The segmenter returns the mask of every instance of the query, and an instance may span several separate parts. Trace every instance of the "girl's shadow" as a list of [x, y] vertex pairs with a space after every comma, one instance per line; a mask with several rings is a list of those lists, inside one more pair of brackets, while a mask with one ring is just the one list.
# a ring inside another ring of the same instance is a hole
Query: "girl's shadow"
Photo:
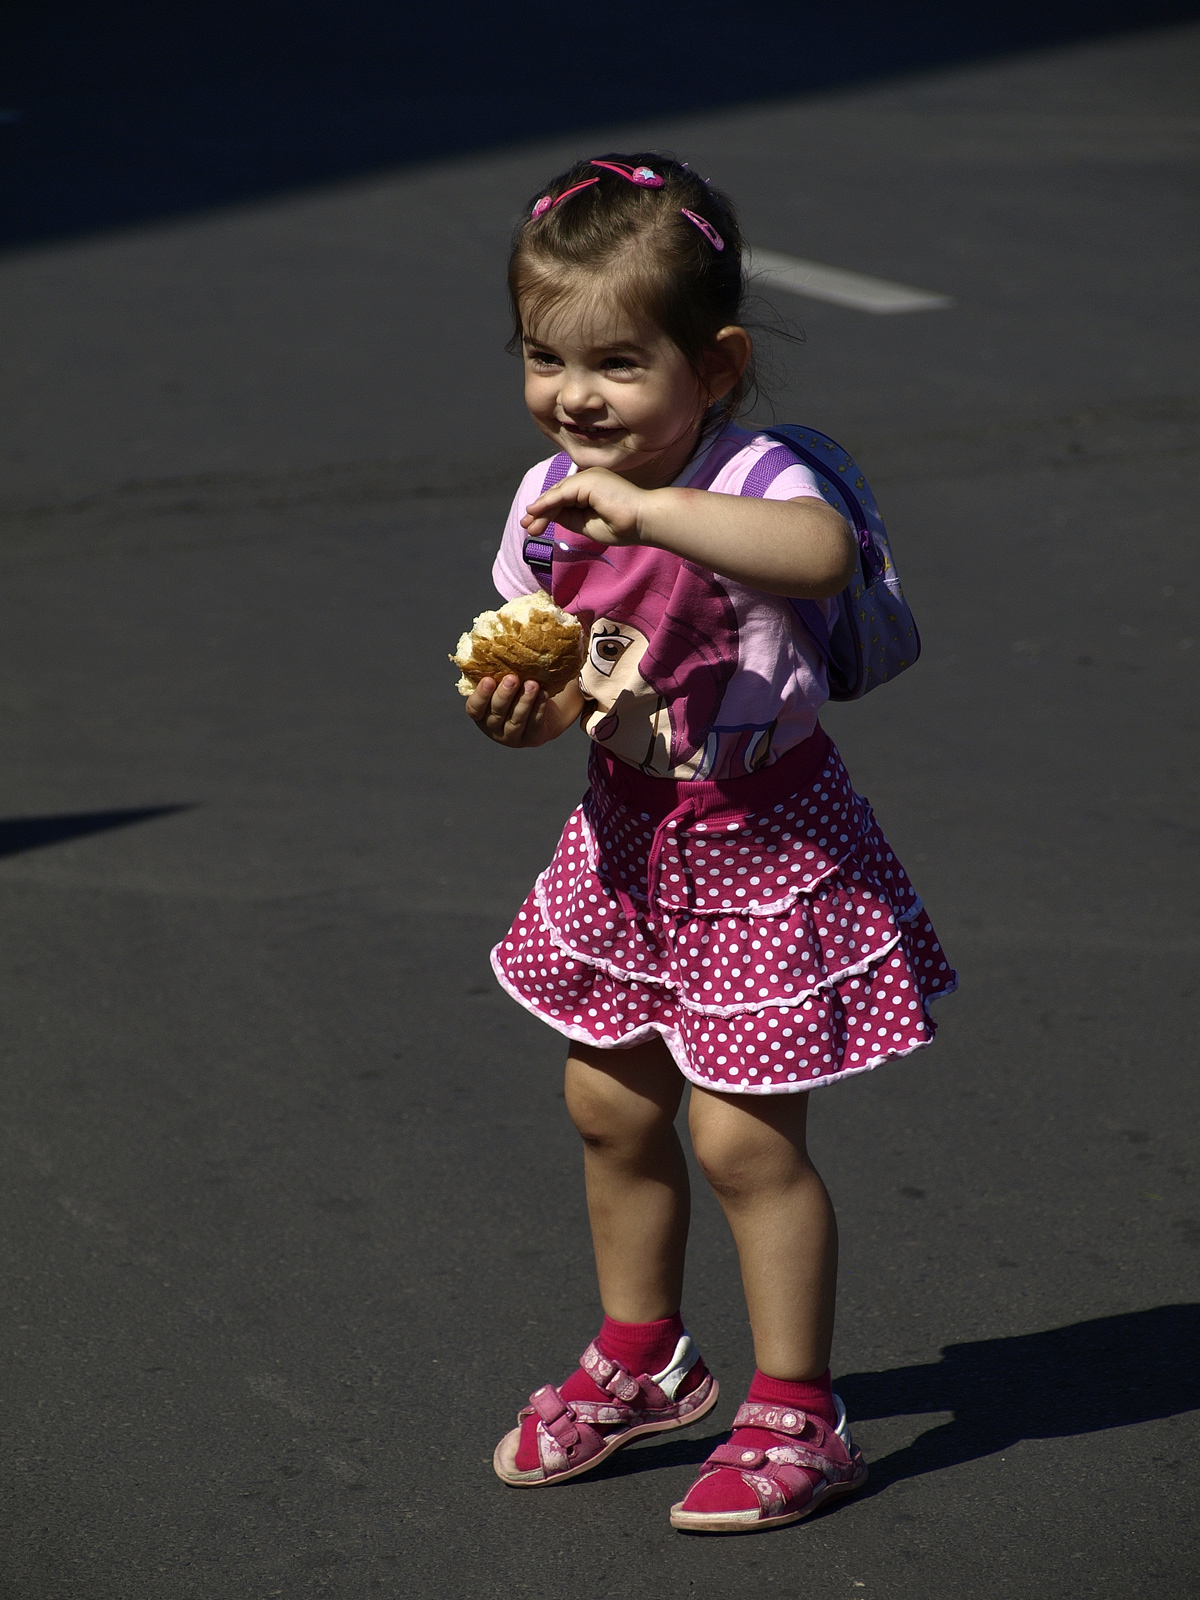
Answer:
[[[954, 1466], [1007, 1449], [1022, 1439], [1066, 1437], [1139, 1423], [1200, 1408], [1200, 1382], [1196, 1353], [1200, 1348], [1200, 1304], [1189, 1303], [1101, 1318], [1043, 1332], [948, 1346], [937, 1363], [840, 1376], [835, 1384], [852, 1422], [898, 1416], [953, 1412], [953, 1419], [922, 1434], [911, 1444], [870, 1464], [871, 1476], [865, 1491], [868, 1496], [904, 1479]], [[723, 1434], [676, 1437], [619, 1452], [589, 1480], [702, 1462]]]

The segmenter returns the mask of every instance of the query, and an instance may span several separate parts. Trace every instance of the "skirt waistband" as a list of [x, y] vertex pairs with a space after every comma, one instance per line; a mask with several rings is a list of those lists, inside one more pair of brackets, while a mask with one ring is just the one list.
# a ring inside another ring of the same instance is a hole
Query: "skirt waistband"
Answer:
[[834, 745], [820, 724], [809, 738], [785, 752], [777, 761], [755, 773], [724, 780], [678, 780], [649, 776], [613, 755], [593, 741], [589, 757], [588, 783], [606, 790], [658, 823], [675, 813], [684, 811], [694, 820], [745, 818], [811, 785], [823, 770]]
[[[658, 886], [660, 861], [667, 834], [701, 821], [744, 821], [756, 811], [764, 810], [811, 786], [824, 767], [834, 746], [820, 725], [812, 735], [762, 771], [741, 778], [722, 780], [675, 780], [649, 777], [593, 743], [589, 761], [589, 783], [603, 788], [656, 824], [647, 862], [647, 903], [653, 904]], [[616, 886], [613, 891], [628, 916], [635, 918], [638, 910], [631, 896]]]

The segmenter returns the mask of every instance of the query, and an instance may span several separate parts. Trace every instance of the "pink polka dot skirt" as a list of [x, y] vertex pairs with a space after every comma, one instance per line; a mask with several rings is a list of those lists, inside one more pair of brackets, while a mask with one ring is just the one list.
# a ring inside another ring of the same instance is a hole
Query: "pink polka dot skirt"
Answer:
[[826, 736], [818, 732], [805, 749], [752, 777], [717, 783], [678, 783], [647, 777], [596, 751], [588, 794], [567, 822], [556, 852], [491, 958], [499, 981], [513, 997], [566, 1037], [602, 1047], [627, 1048], [660, 1034], [684, 1075], [707, 1088], [724, 1092], [783, 1093], [809, 1089], [913, 1053], [934, 1038], [928, 1002], [955, 989], [956, 980], [920, 900]]

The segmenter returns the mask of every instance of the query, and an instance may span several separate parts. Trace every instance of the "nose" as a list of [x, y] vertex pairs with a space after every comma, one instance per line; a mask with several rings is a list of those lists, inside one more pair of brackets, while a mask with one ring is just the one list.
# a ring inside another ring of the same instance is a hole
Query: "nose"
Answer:
[[559, 403], [562, 410], [570, 416], [605, 410], [603, 398], [595, 391], [591, 373], [585, 368], [568, 366], [564, 372], [559, 392]]

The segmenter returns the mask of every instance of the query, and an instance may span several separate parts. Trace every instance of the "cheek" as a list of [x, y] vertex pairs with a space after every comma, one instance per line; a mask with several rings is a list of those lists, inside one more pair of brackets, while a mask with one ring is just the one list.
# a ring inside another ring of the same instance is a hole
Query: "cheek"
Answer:
[[638, 668], [647, 647], [645, 643], [635, 643], [629, 646], [615, 666], [608, 680], [612, 695], [627, 692], [636, 694], [648, 692], [648, 686], [641, 677]]
[[544, 377], [527, 373], [524, 384], [524, 397], [527, 408], [533, 414], [540, 414], [553, 409], [555, 402], [555, 385]]
[[707, 398], [693, 372], [689, 368], [677, 374], [674, 389], [676, 405], [681, 414], [686, 413], [690, 416], [695, 416], [706, 410]]
[[680, 431], [692, 426], [704, 409], [704, 401], [694, 380], [689, 373], [685, 375], [676, 375], [642, 391], [635, 402], [636, 415], [627, 419], [648, 434], [663, 435], [673, 440]]

